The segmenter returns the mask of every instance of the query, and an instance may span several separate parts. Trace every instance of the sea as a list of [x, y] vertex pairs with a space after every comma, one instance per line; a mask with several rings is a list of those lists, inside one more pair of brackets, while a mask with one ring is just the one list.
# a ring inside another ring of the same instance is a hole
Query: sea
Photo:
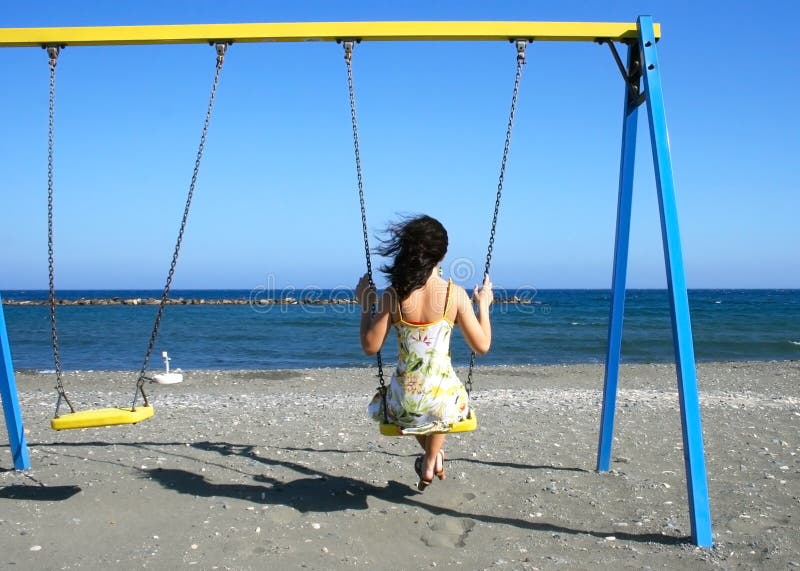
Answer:
[[[281, 295], [290, 299], [280, 303], [265, 303], [267, 292], [243, 290], [173, 290], [169, 298], [207, 301], [166, 306], [149, 369], [163, 371], [162, 352], [168, 352], [172, 369], [255, 370], [375, 366], [375, 357], [365, 356], [359, 346], [359, 310], [355, 304], [323, 302], [352, 299], [352, 291], [322, 289]], [[489, 354], [477, 357], [476, 365], [604, 363], [611, 296], [610, 290], [527, 290], [495, 291], [496, 297], [512, 301], [492, 305], [493, 343]], [[800, 360], [800, 290], [703, 290], [688, 291], [696, 361]], [[105, 305], [59, 305], [56, 310], [60, 359], [66, 371], [140, 370], [156, 317], [157, 305]], [[49, 315], [46, 290], [6, 290], [1, 293], [14, 370], [52, 371], [54, 366]], [[664, 290], [629, 290], [626, 294], [622, 352], [623, 363], [674, 363], [668, 291]], [[160, 290], [76, 290], [57, 292], [58, 299], [160, 299]], [[469, 363], [469, 349], [457, 332], [450, 348], [457, 369]], [[389, 368], [396, 358], [396, 345], [391, 337], [382, 349], [382, 359]], [[239, 300], [234, 304], [221, 304], [220, 300]], [[19, 306], [22, 300], [38, 302]]]

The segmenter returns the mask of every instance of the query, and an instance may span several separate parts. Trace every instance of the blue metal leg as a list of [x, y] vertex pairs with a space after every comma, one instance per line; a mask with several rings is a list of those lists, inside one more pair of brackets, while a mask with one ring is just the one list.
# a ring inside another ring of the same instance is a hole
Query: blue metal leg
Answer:
[[14, 468], [18, 470], [25, 470], [31, 468], [21, 415], [12, 362], [8, 337], [2, 305], [2, 299], [0, 295], [0, 350], [2, 354], [0, 360], [0, 392], [13, 460]]
[[[609, 322], [603, 401], [598, 449], [597, 471], [608, 471], [610, 466], [622, 335], [631, 213], [637, 124], [637, 110], [634, 93], [626, 87], [623, 121], [615, 247], [612, 287], [612, 297]], [[638, 59], [639, 46], [631, 46], [628, 51], [628, 63], [627, 68], [629, 75], [633, 68], [632, 63]]]
[[712, 534], [695, 363], [688, 299], [677, 217], [674, 183], [660, 74], [652, 18], [648, 16], [641, 16], [638, 20], [640, 49], [643, 57], [643, 69], [653, 156], [655, 166], [665, 260], [671, 311], [673, 338], [676, 360], [683, 439], [684, 456], [688, 491], [692, 540], [697, 546], [708, 547], [712, 545]]

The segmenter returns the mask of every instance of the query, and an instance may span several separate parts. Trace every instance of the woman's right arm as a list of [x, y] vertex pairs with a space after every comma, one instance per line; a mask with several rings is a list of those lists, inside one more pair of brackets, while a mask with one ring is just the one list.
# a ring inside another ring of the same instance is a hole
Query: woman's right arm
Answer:
[[[382, 346], [389, 332], [391, 323], [391, 306], [392, 298], [391, 291], [385, 291], [379, 298], [368, 274], [364, 274], [357, 284], [355, 293], [361, 307], [360, 330], [360, 340], [363, 351], [368, 355], [372, 355], [378, 352]], [[373, 304], [377, 306], [376, 312], [373, 316], [372, 309]]]
[[470, 348], [476, 353], [482, 355], [488, 352], [491, 345], [491, 328], [489, 308], [493, 300], [493, 294], [492, 285], [487, 275], [481, 287], [476, 286], [472, 297], [478, 306], [478, 312], [476, 316], [471, 299], [462, 288], [458, 288], [458, 297], [456, 321], [460, 326], [465, 339]]

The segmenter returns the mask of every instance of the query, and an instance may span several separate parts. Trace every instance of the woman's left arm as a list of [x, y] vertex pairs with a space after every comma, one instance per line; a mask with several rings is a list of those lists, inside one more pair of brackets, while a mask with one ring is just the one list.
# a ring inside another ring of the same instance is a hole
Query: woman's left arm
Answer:
[[[360, 340], [362, 348], [365, 354], [372, 355], [378, 352], [387, 336], [391, 325], [391, 293], [388, 289], [379, 298], [374, 286], [370, 286], [369, 276], [365, 274], [359, 281], [356, 287], [356, 295], [361, 309], [360, 328]], [[376, 310], [373, 317], [372, 308], [373, 304], [376, 304]]]

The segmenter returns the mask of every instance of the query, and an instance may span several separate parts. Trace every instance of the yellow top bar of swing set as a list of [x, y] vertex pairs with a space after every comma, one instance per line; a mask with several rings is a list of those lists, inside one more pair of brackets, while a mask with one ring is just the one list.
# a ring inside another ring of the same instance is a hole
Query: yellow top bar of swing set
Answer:
[[[638, 38], [637, 23], [564, 22], [460, 21], [387, 21], [381, 22], [251, 23], [76, 27], [30, 28], [0, 28], [0, 47], [39, 47], [47, 45], [78, 46], [206, 43], [220, 41], [253, 43], [258, 42], [295, 42], [353, 40], [374, 41], [491, 41], [525, 39], [540, 41], [595, 41], [601, 39], [619, 41]], [[660, 38], [660, 24], [654, 24], [656, 38]]]

